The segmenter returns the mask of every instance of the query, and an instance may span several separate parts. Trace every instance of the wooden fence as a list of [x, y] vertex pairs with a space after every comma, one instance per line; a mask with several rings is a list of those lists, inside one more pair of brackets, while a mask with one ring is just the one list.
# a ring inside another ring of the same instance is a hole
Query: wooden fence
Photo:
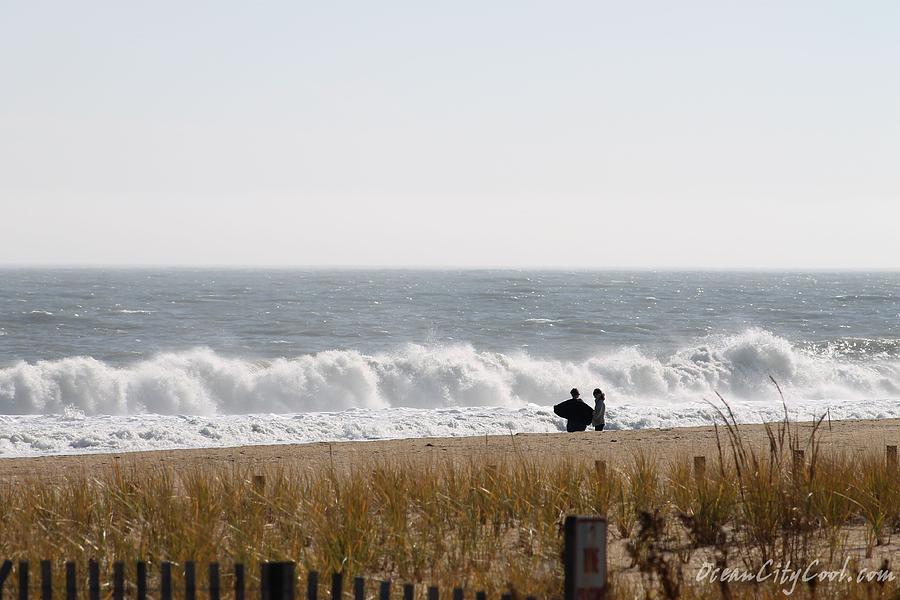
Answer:
[[[149, 571], [151, 565], [146, 562], [136, 562], [133, 581], [126, 581], [125, 562], [112, 563], [112, 578], [103, 585], [100, 564], [94, 560], [88, 562], [86, 583], [75, 562], [67, 561], [64, 565], [64, 596], [58, 589], [54, 593], [53, 562], [43, 559], [39, 564], [40, 600], [62, 599], [72, 600], [123, 600], [127, 597], [136, 600], [148, 600], [149, 591], [158, 592], [151, 597], [161, 600], [173, 600], [175, 588], [174, 575], [179, 575], [183, 600], [197, 600], [198, 588], [206, 593], [206, 600], [221, 600], [223, 593], [219, 563], [211, 563], [207, 566], [205, 585], [198, 586], [196, 562], [185, 562], [181, 571], [172, 562], [160, 562], [155, 586], [151, 589], [147, 583], [153, 579]], [[296, 600], [295, 589], [298, 579], [294, 573], [294, 563], [262, 563], [258, 589], [248, 585], [243, 564], [233, 564], [233, 600], [245, 600], [247, 592], [258, 592], [260, 600]], [[0, 600], [5, 600], [4, 591], [15, 570], [17, 578], [18, 600], [30, 600], [32, 587], [30, 563], [21, 560], [16, 567], [11, 560], [5, 560], [0, 568]], [[352, 600], [391, 600], [396, 594], [390, 581], [378, 581], [377, 597], [365, 578], [357, 577], [353, 579]], [[329, 597], [321, 600], [347, 600], [344, 588], [344, 574], [334, 572], [331, 576]], [[306, 578], [306, 600], [319, 600], [319, 573], [310, 570]], [[407, 582], [401, 586], [402, 600], [416, 600], [416, 586]], [[439, 588], [429, 585], [426, 600], [440, 600]], [[452, 590], [452, 600], [465, 600], [463, 588], [457, 587]], [[487, 593], [478, 590], [472, 600], [487, 600]], [[501, 594], [500, 600], [513, 600], [512, 594]], [[274, 566], [287, 567], [287, 570], [275, 570]], [[524, 600], [536, 600], [532, 595]]]

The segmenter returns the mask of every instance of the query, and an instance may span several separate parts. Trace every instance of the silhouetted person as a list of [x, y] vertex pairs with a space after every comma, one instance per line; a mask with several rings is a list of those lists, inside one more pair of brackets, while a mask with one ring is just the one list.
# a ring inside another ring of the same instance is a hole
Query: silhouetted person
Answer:
[[593, 411], [593, 417], [591, 423], [594, 427], [596, 431], [603, 431], [605, 424], [605, 394], [598, 388], [593, 390], [593, 395], [595, 402], [595, 407]]
[[566, 419], [566, 432], [572, 432], [585, 431], [588, 425], [591, 423], [593, 411], [588, 405], [581, 400], [579, 391], [575, 388], [571, 390], [571, 398], [561, 403], [554, 406], [554, 412], [559, 416]]

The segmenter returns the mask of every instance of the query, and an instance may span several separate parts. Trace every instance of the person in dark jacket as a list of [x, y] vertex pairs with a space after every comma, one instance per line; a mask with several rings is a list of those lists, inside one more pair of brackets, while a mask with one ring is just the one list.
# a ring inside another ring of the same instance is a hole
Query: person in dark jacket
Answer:
[[591, 416], [593, 413], [590, 406], [581, 399], [581, 394], [576, 387], [571, 389], [572, 397], [568, 400], [557, 405], [565, 408], [562, 415], [566, 420], [566, 430], [570, 433], [577, 431], [584, 431], [591, 422]]

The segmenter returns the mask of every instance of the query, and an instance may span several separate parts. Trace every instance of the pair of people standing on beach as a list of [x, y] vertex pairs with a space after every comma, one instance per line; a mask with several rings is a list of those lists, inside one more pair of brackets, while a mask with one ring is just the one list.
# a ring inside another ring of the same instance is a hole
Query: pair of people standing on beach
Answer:
[[595, 404], [593, 411], [580, 397], [580, 392], [576, 387], [571, 390], [571, 399], [554, 406], [554, 412], [566, 419], [566, 432], [573, 432], [585, 431], [589, 425], [594, 427], [596, 431], [603, 431], [605, 424], [605, 394], [598, 388], [594, 389], [593, 394]]

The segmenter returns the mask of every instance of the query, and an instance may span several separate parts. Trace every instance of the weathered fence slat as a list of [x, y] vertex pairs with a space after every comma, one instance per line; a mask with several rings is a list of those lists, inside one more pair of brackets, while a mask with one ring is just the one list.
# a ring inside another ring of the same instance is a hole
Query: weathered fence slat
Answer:
[[0, 600], [2, 600], [3, 586], [9, 575], [12, 569], [13, 565], [12, 561], [6, 559], [0, 567]]
[[339, 600], [342, 598], [343, 590], [343, 577], [342, 573], [332, 573], [331, 600]]
[[41, 600], [52, 600], [52, 563], [48, 560], [40, 560], [41, 580]]
[[234, 596], [235, 600], [244, 600], [245, 590], [244, 565], [237, 562], [234, 566]]
[[294, 600], [296, 583], [295, 570], [295, 563], [291, 562], [266, 562], [261, 564], [261, 600]]
[[506, 593], [501, 595], [501, 600], [511, 600], [513, 599], [512, 594], [508, 593]]
[[99, 564], [96, 560], [90, 560], [88, 565], [89, 591], [89, 600], [100, 600], [100, 587]]
[[486, 597], [486, 592], [482, 590], [481, 590], [477, 592], [476, 592], [475, 596], [476, 600], [486, 600], [487, 596]]
[[380, 582], [379, 593], [379, 600], [390, 600], [391, 582], [386, 580]]
[[173, 590], [172, 583], [172, 563], [168, 561], [163, 561], [160, 566], [161, 573], [160, 574], [160, 596], [161, 600], [172, 600], [172, 594]]
[[414, 600], [414, 585], [406, 583], [403, 587], [403, 600]]
[[354, 580], [354, 600], [365, 600], [365, 579], [362, 577], [356, 577]]
[[147, 596], [147, 563], [143, 561], [138, 561], [136, 564], [136, 578], [137, 600], [146, 600]]
[[427, 592], [427, 596], [428, 600], [439, 600], [439, 589], [435, 586], [429, 586]]
[[457, 587], [453, 589], [453, 600], [463, 600], [463, 592], [462, 588]]
[[77, 594], [77, 584], [76, 565], [74, 561], [66, 561], [65, 566], [66, 592], [66, 600], [76, 600]]
[[185, 600], [196, 600], [196, 569], [194, 561], [186, 561], [185, 564], [184, 578], [185, 588]]
[[124, 563], [118, 561], [113, 563], [113, 600], [124, 600]]
[[307, 600], [317, 600], [318, 588], [318, 571], [309, 571], [308, 575], [307, 584]]
[[19, 561], [19, 571], [18, 575], [19, 581], [19, 600], [28, 600], [29, 590], [29, 565], [28, 561]]
[[220, 600], [220, 578], [219, 565], [216, 561], [208, 565], [209, 600]]

